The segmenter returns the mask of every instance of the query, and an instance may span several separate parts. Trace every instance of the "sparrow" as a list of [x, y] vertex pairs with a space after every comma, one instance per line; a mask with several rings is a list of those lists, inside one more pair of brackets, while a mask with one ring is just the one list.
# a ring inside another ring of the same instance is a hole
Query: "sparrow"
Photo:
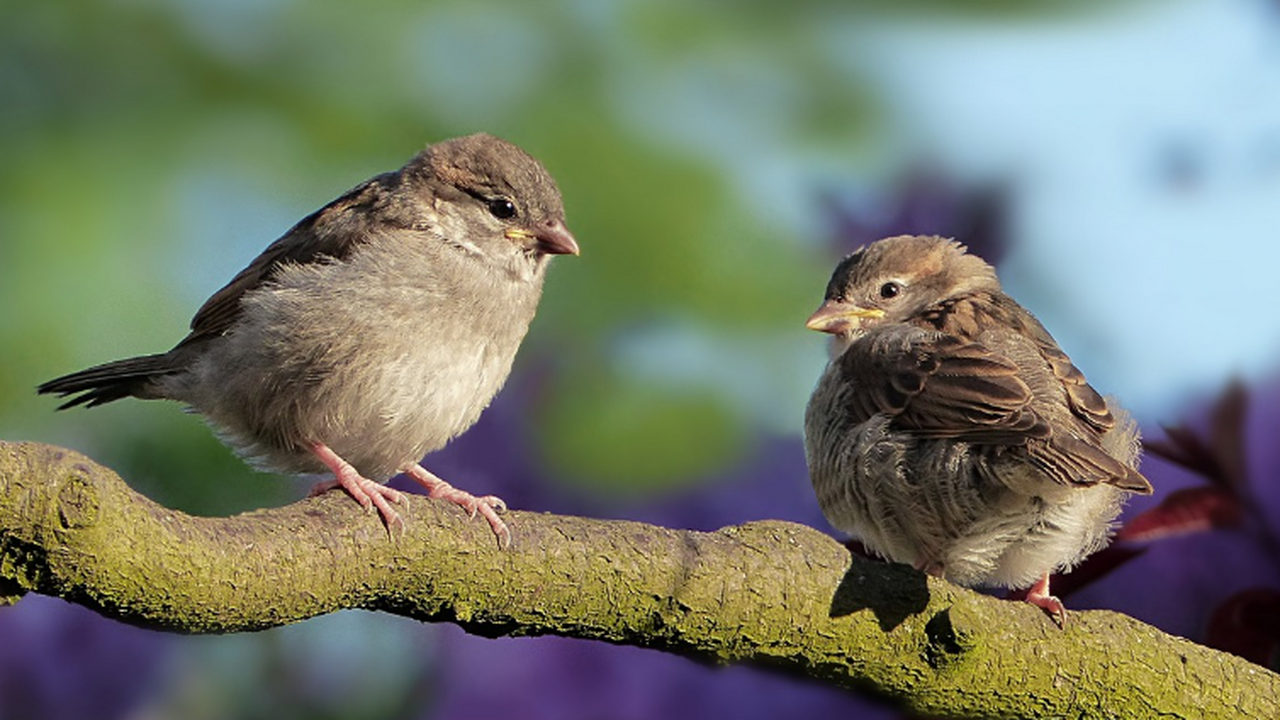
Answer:
[[1153, 487], [1137, 469], [1139, 445], [1136, 425], [1129, 416], [1099, 395], [1036, 318], [1003, 292], [993, 268], [960, 244], [940, 237], [898, 236], [868, 244], [842, 260], [830, 278], [822, 304], [808, 319], [807, 328], [831, 334], [830, 359], [805, 409], [805, 448], [810, 477], [824, 515], [834, 527], [855, 537], [876, 554], [966, 586], [1027, 587], [1026, 599], [1065, 625], [1066, 609], [1049, 591], [1050, 573], [1067, 570], [1109, 543], [1114, 521], [1130, 493], [1149, 494]]
[[127, 397], [176, 400], [204, 417], [226, 443], [255, 467], [286, 474], [333, 473], [333, 479], [315, 486], [312, 495], [340, 487], [368, 511], [376, 509], [392, 536], [404, 523], [394, 504], [403, 503], [403, 495], [383, 483], [402, 471], [422, 485], [431, 497], [448, 500], [485, 517], [502, 546], [510, 546], [511, 532], [497, 512], [506, 509], [500, 497], [475, 495], [453, 487], [421, 466], [418, 461], [473, 425], [504, 383], [538, 305], [550, 256], [579, 253], [579, 245], [566, 227], [562, 198], [554, 180], [540, 163], [517, 146], [487, 134], [475, 134], [429, 145], [400, 169], [372, 177], [293, 226], [199, 308], [190, 324], [190, 333], [168, 352], [109, 362], [43, 383], [37, 391], [72, 397], [60, 407], [95, 406]]

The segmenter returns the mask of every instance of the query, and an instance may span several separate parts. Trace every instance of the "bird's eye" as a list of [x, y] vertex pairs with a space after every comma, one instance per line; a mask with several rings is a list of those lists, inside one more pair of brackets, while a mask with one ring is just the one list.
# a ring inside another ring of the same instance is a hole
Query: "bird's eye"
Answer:
[[890, 281], [883, 284], [880, 288], [879, 293], [881, 298], [886, 299], [890, 299], [899, 295], [903, 287], [897, 282]]
[[515, 216], [517, 211], [512, 201], [506, 198], [499, 197], [488, 200], [487, 207], [490, 213], [495, 217], [499, 219], [509, 219]]

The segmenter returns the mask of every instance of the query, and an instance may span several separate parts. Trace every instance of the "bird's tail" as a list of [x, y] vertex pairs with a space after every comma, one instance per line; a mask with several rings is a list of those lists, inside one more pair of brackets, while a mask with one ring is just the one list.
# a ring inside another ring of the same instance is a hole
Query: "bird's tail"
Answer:
[[41, 394], [56, 394], [63, 397], [76, 395], [60, 405], [59, 410], [81, 405], [92, 407], [127, 397], [155, 397], [147, 392], [156, 376], [175, 372], [173, 360], [168, 354], [157, 354], [115, 361], [92, 367], [48, 381], [38, 386], [37, 392]]

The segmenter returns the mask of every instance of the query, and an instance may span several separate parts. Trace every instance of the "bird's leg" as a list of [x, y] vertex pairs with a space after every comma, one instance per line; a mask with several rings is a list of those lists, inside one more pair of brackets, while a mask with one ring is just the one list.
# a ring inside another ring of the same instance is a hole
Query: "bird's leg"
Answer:
[[497, 512], [506, 510], [506, 503], [498, 497], [490, 495], [477, 497], [468, 492], [456, 488], [427, 470], [419, 464], [415, 463], [404, 467], [403, 471], [423, 486], [427, 491], [429, 497], [446, 500], [463, 507], [473, 519], [477, 512], [487, 520], [503, 549], [511, 546], [511, 533], [505, 522], [497, 516]]
[[1046, 572], [1033, 586], [1026, 591], [1025, 601], [1039, 607], [1052, 617], [1059, 626], [1065, 628], [1066, 612], [1064, 605], [1058, 598], [1050, 594], [1049, 589], [1050, 574]]
[[938, 561], [923, 559], [919, 559], [912, 565], [916, 570], [938, 578], [945, 578], [945, 569], [942, 563]]
[[349, 463], [323, 443], [313, 443], [312, 452], [335, 474], [335, 480], [320, 482], [312, 488], [310, 495], [314, 496], [341, 487], [367, 511], [377, 509], [390, 533], [394, 534], [396, 530], [403, 531], [404, 523], [400, 515], [389, 503], [403, 503], [405, 497], [398, 491], [364, 477]]

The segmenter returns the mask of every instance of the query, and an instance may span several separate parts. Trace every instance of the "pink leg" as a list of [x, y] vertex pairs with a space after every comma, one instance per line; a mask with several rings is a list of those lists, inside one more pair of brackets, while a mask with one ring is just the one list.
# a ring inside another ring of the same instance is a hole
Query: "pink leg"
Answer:
[[404, 526], [403, 519], [390, 503], [402, 503], [404, 499], [403, 494], [393, 489], [364, 477], [351, 465], [323, 443], [315, 443], [312, 447], [314, 454], [336, 475], [334, 480], [321, 482], [312, 488], [310, 495], [314, 496], [341, 487], [367, 511], [377, 508], [389, 532], [393, 534], [398, 529], [402, 531]]
[[938, 578], [945, 578], [944, 566], [939, 562], [927, 560], [919, 560], [912, 565], [916, 570]]
[[497, 511], [506, 511], [506, 503], [499, 498], [491, 495], [478, 497], [456, 488], [416, 463], [402, 469], [426, 489], [429, 497], [441, 499], [457, 504], [466, 510], [473, 519], [478, 511], [488, 522], [503, 549], [511, 546], [511, 533], [505, 522], [497, 516]]
[[1049, 593], [1049, 573], [1046, 574], [1027, 590], [1025, 601], [1039, 607], [1052, 617], [1059, 626], [1065, 628], [1066, 618], [1066, 609], [1060, 600]]

